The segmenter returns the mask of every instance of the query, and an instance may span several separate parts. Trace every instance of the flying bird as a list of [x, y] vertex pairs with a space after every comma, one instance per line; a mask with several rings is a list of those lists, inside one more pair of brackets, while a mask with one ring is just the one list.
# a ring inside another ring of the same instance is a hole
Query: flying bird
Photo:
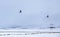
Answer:
[[21, 9], [19, 13], [22, 13], [22, 11]]
[[45, 16], [48, 18], [49, 18], [49, 15]]

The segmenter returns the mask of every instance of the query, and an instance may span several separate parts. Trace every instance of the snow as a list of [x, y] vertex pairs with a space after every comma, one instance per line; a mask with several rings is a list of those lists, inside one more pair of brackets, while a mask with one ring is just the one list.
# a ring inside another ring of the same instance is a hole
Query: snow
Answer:
[[[8, 30], [0, 29], [0, 37], [60, 37], [60, 33], [48, 33], [48, 32], [60, 32], [60, 29], [59, 28], [51, 30], [51, 29], [8, 29]], [[47, 32], [47, 33], [39, 33], [39, 32]], [[17, 32], [14, 32], [14, 33], [12, 31], [17, 31]], [[19, 33], [18, 31], [20, 31]], [[2, 33], [3, 35], [1, 35]], [[9, 31], [11, 31], [9, 32]], [[5, 31], [5, 32], [4, 32]], [[38, 33], [37, 33], [38, 32]], [[33, 33], [33, 34], [32, 34]]]
[[58, 37], [60, 35], [58, 34], [37, 34], [39, 35], [35, 34], [37, 35], [12, 35], [0, 36], [1, 37]]

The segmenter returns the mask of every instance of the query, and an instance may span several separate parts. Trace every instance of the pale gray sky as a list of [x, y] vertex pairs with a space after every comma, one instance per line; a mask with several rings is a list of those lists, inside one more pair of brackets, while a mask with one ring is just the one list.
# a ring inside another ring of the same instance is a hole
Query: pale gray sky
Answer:
[[[32, 25], [32, 27], [35, 26], [36, 27], [45, 26], [49, 26], [50, 23], [51, 25], [51, 23], [55, 25], [56, 26], [60, 26], [60, 0], [0, 0], [0, 26], [2, 27], [15, 26], [15, 25], [18, 26], [20, 25], [24, 27], [27, 27]], [[19, 10], [22, 10], [22, 12], [20, 15]], [[46, 15], [49, 15], [49, 18], [46, 18]]]

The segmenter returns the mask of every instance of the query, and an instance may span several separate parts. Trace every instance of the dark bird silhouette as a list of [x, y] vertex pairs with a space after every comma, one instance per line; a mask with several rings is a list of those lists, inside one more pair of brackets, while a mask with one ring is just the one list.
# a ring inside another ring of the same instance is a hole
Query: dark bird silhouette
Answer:
[[22, 13], [22, 11], [21, 9], [19, 13]]
[[49, 18], [49, 15], [45, 16], [48, 18]]

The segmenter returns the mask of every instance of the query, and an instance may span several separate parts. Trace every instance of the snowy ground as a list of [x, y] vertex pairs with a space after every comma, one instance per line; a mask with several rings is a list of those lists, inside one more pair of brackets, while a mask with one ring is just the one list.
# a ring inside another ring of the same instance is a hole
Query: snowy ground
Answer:
[[34, 35], [10, 35], [0, 36], [1, 37], [60, 37], [60, 34], [38, 34]]
[[36, 35], [38, 34], [34, 35], [12, 35], [4, 36], [0, 36], [1, 37], [60, 37], [59, 34], [42, 34]]
[[[10, 30], [3, 30], [3, 29], [0, 29], [0, 37], [60, 37], [60, 33], [48, 33], [48, 32], [60, 32], [60, 29], [53, 29], [53, 30], [50, 30], [50, 29], [10, 29]], [[21, 35], [17, 34], [17, 32], [22, 34]], [[17, 31], [16, 33], [15, 32], [14, 33], [12, 31]], [[44, 33], [39, 33], [39, 32], [44, 32]], [[1, 35], [1, 34], [4, 34], [4, 35]], [[20, 32], [18, 32], [19, 30]], [[9, 32], [9, 31], [11, 31]], [[21, 31], [23, 31], [21, 32]], [[9, 34], [9, 33], [11, 33]], [[4, 31], [5, 31], [5, 32]], [[6, 32], [7, 31], [7, 32]], [[46, 32], [46, 33], [45, 33]], [[32, 33], [33, 33], [33, 34]]]

